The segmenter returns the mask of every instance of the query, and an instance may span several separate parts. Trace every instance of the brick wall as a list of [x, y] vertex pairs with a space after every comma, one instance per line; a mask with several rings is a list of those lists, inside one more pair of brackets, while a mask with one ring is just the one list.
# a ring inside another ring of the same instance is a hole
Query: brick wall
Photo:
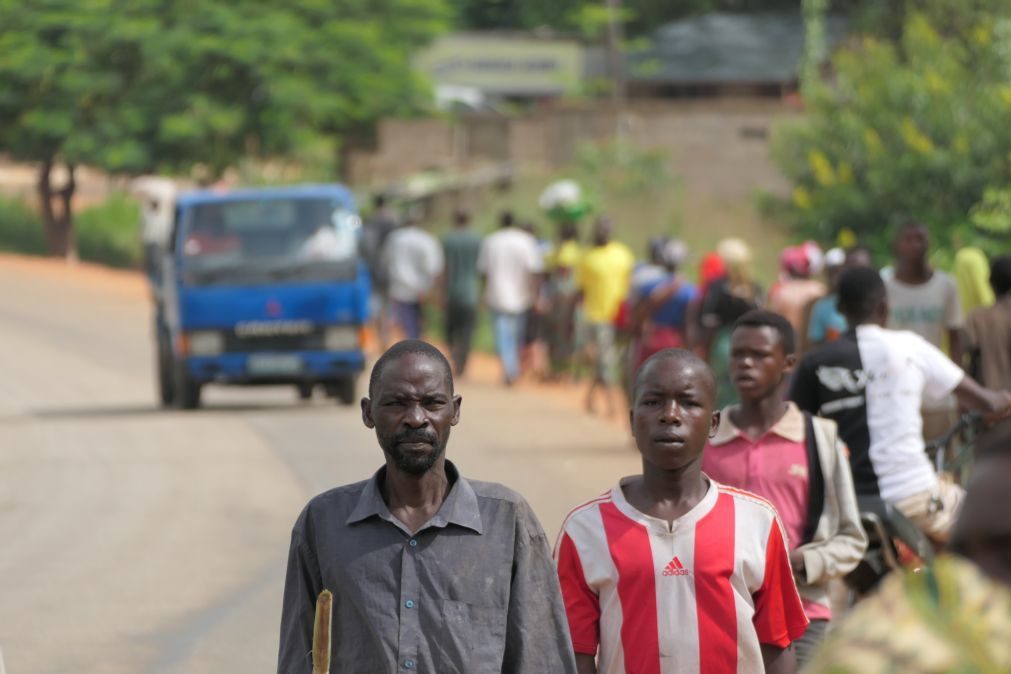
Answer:
[[714, 99], [706, 101], [635, 103], [620, 116], [606, 105], [561, 106], [520, 116], [469, 115], [457, 118], [385, 121], [380, 124], [375, 151], [351, 153], [348, 177], [354, 184], [378, 186], [397, 181], [410, 174], [428, 168], [458, 170], [488, 162], [510, 162], [518, 166], [533, 165], [558, 168], [573, 160], [581, 143], [611, 141], [620, 128], [623, 136], [638, 147], [668, 152], [674, 173], [680, 177], [687, 190], [702, 192], [720, 198], [746, 198], [757, 189], [782, 191], [787, 185], [770, 159], [770, 140], [775, 123], [796, 116], [798, 111], [779, 101]]

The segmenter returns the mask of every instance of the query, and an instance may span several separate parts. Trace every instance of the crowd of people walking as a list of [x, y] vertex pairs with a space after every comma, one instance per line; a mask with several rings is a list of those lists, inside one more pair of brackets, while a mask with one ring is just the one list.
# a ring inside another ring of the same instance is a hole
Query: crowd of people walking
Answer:
[[[682, 241], [665, 237], [651, 238], [641, 260], [617, 237], [613, 221], [600, 216], [581, 241], [576, 222], [560, 222], [555, 242], [536, 238], [533, 225], [521, 222], [510, 212], [500, 213], [497, 230], [485, 236], [474, 230], [468, 210], [455, 211], [452, 228], [439, 240], [412, 211], [400, 219], [381, 196], [363, 230], [363, 253], [373, 273], [373, 312], [380, 345], [391, 344], [392, 329], [408, 339], [425, 334], [425, 303], [441, 307], [442, 331], [457, 377], [465, 374], [482, 307], [488, 311], [504, 384], [512, 385], [523, 375], [545, 380], [586, 381], [585, 409], [609, 416], [618, 414], [620, 395], [627, 397], [634, 372], [652, 354], [671, 346], [692, 349], [710, 364], [717, 379], [717, 401], [722, 407], [734, 399], [730, 370], [730, 334], [737, 320], [752, 309], [766, 308], [785, 317], [797, 335], [797, 354], [836, 340], [847, 331], [847, 321], [838, 307], [836, 285], [843, 269], [873, 266], [871, 250], [861, 245], [823, 250], [813, 241], [785, 248], [780, 257], [778, 278], [766, 289], [755, 279], [753, 253], [744, 239], [727, 237], [712, 250], [699, 255], [695, 272], [688, 266], [693, 256]], [[1000, 257], [991, 264], [978, 248], [959, 251], [952, 275], [930, 267], [929, 233], [924, 225], [910, 221], [895, 231], [892, 262], [880, 270], [889, 302], [888, 328], [913, 331], [990, 387], [1011, 387], [1011, 359], [1005, 346], [1011, 333], [1011, 309], [1006, 298], [1011, 261]], [[948, 394], [937, 399], [928, 396], [923, 406], [924, 435], [939, 436], [957, 417], [956, 399]]]
[[[547, 247], [509, 213], [502, 213], [497, 231], [483, 238], [470, 229], [470, 216], [461, 210], [441, 243], [413, 222], [390, 230], [377, 256], [377, 303], [408, 337], [422, 332], [420, 304], [436, 296], [443, 300], [451, 365], [438, 348], [414, 338], [396, 343], [376, 361], [362, 408], [365, 425], [376, 432], [387, 462], [371, 479], [327, 492], [308, 503], [293, 531], [284, 603], [279, 671], [301, 671], [310, 646], [314, 598], [325, 588], [338, 588], [335, 653], [343, 670], [397, 663], [398, 671], [608, 672], [892, 672], [1008, 671], [1009, 543], [1006, 525], [1009, 428], [1004, 425], [986, 440], [969, 491], [929, 463], [924, 441], [948, 427], [958, 409], [976, 410], [993, 423], [1011, 416], [1011, 257], [988, 260], [980, 250], [959, 251], [953, 276], [930, 267], [928, 230], [914, 221], [895, 231], [892, 264], [879, 272], [865, 247], [822, 250], [812, 241], [782, 251], [779, 278], [766, 290], [753, 278], [751, 250], [742, 239], [727, 239], [701, 258], [697, 279], [688, 274], [688, 248], [679, 240], [652, 238], [643, 262], [615, 238], [611, 220], [599, 218], [585, 247], [569, 222], [560, 229], [557, 245]], [[480, 303], [490, 310], [505, 382], [512, 385], [535, 360], [523, 355], [540, 341], [547, 356], [541, 377], [586, 375], [588, 410], [626, 408], [643, 470], [570, 511], [551, 553], [537, 519], [522, 497], [499, 485], [469, 481], [444, 457], [450, 430], [461, 418], [453, 378], [463, 373]], [[953, 552], [907, 576], [896, 574], [837, 627], [831, 587], [860, 564], [869, 543], [860, 511], [868, 498], [895, 509], [934, 543]]]

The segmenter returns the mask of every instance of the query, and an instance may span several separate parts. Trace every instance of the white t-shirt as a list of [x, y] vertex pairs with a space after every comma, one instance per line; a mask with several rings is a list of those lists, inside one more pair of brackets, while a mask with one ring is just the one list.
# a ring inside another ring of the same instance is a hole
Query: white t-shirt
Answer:
[[909, 331], [888, 330], [875, 325], [859, 325], [856, 330], [859, 352], [866, 383], [866, 412], [870, 441], [869, 454], [877, 477], [881, 498], [894, 502], [936, 487], [937, 477], [924, 451], [920, 410], [924, 396], [941, 398], [949, 394], [961, 383], [964, 373], [942, 352], [919, 335]]
[[319, 260], [332, 261], [349, 259], [355, 254], [356, 242], [353, 232], [349, 231], [338, 232], [333, 226], [326, 226], [318, 229], [307, 239], [303, 243], [299, 252], [300, 257], [304, 260]]
[[444, 267], [444, 259], [441, 243], [432, 235], [417, 226], [407, 226], [393, 231], [388, 237], [381, 255], [381, 263], [386, 270], [389, 281], [389, 296], [398, 302], [413, 303], [420, 302], [434, 284]]
[[517, 314], [527, 311], [533, 304], [531, 275], [544, 271], [543, 255], [536, 239], [525, 231], [513, 227], [499, 230], [485, 238], [481, 246], [477, 263], [478, 270], [487, 278], [485, 299], [490, 309], [496, 312]]
[[[950, 275], [935, 270], [930, 280], [924, 284], [910, 285], [894, 279], [894, 274], [884, 279], [888, 295], [889, 307], [888, 329], [905, 330], [914, 332], [939, 349], [945, 349], [948, 329], [960, 329], [964, 322], [956, 283]], [[945, 396], [938, 399], [928, 396], [924, 402], [924, 410], [955, 409], [955, 402], [951, 397]]]

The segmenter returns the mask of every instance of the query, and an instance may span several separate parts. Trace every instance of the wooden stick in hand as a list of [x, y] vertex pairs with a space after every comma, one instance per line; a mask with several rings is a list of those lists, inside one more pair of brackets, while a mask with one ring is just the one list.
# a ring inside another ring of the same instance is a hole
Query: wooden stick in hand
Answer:
[[329, 674], [330, 668], [332, 611], [333, 595], [329, 590], [323, 590], [317, 600], [313, 636], [312, 659], [312, 674]]

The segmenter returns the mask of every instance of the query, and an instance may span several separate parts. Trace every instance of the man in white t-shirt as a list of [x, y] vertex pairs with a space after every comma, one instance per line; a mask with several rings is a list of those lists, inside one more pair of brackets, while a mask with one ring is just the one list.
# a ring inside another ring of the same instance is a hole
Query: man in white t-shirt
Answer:
[[485, 279], [485, 302], [493, 313], [494, 331], [497, 351], [503, 366], [506, 383], [511, 385], [520, 375], [520, 350], [525, 329], [526, 312], [533, 306], [544, 267], [543, 255], [536, 239], [530, 234], [515, 226], [512, 212], [504, 212], [500, 217], [500, 229], [483, 240], [477, 262], [478, 270]]
[[916, 333], [883, 328], [889, 316], [888, 297], [884, 283], [876, 271], [867, 267], [845, 270], [838, 283], [839, 308], [853, 329], [838, 340], [809, 351], [796, 370], [790, 397], [803, 409], [837, 421], [840, 436], [849, 448], [856, 492], [863, 495], [876, 495], [893, 504], [934, 540], [945, 542], [964, 493], [962, 488], [937, 475], [925, 453], [920, 410], [924, 396], [942, 397], [953, 393], [964, 406], [994, 415], [1007, 415], [1011, 407], [1011, 393], [983, 388], [934, 346]]
[[[889, 306], [888, 328], [914, 332], [939, 349], [948, 353], [954, 363], [960, 364], [962, 355], [960, 332], [964, 322], [956, 282], [948, 274], [932, 268], [928, 260], [929, 234], [924, 224], [912, 221], [900, 227], [893, 244], [895, 266], [891, 273], [884, 276]], [[924, 398], [922, 410], [924, 439], [930, 440], [943, 434], [956, 421], [957, 413], [954, 397], [947, 395], [937, 397], [929, 395]]]
[[444, 269], [444, 258], [440, 241], [421, 227], [416, 217], [411, 217], [406, 225], [391, 232], [382, 248], [381, 260], [388, 283], [388, 290], [393, 318], [402, 330], [406, 339], [420, 339], [423, 330], [422, 305]]

